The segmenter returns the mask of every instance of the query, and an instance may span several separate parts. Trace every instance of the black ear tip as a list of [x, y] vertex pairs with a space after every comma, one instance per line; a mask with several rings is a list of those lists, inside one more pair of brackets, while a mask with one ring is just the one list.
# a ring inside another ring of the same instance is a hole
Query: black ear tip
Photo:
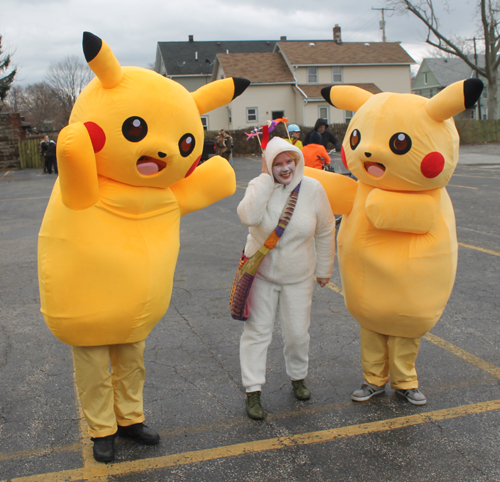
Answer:
[[321, 94], [323, 97], [329, 104], [333, 105], [331, 100], [330, 98], [330, 94], [332, 87], [333, 86], [328, 86], [321, 89]]
[[83, 34], [83, 38], [82, 42], [83, 50], [87, 63], [88, 62], [92, 61], [98, 54], [102, 46], [102, 40], [95, 35], [89, 32], [85, 31]]
[[237, 97], [243, 93], [250, 84], [250, 80], [242, 78], [233, 78], [234, 86], [234, 94], [233, 99]]
[[483, 90], [484, 86], [483, 82], [477, 78], [471, 78], [464, 81], [464, 104], [466, 109], [471, 108], [476, 102], [479, 98]]

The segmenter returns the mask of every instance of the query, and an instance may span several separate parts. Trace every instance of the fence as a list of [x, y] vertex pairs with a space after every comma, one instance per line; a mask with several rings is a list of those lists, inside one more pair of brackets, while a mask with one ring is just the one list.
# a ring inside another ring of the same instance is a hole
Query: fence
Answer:
[[455, 123], [460, 136], [460, 140], [461, 144], [474, 144], [490, 142], [500, 141], [500, 120], [481, 120], [477, 121], [471, 120], [460, 120]]
[[28, 140], [19, 142], [19, 149], [20, 165], [22, 169], [29, 168], [42, 168], [43, 164], [40, 151], [40, 139], [32, 139]]

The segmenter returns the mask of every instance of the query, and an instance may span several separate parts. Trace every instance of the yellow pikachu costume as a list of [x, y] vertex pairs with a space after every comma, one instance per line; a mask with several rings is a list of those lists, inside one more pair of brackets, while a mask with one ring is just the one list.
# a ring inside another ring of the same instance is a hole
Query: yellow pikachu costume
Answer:
[[[216, 156], [196, 169], [202, 150], [204, 136], [200, 115], [228, 103], [250, 85], [248, 80], [229, 78], [207, 84], [191, 94], [183, 86], [150, 70], [133, 67], [121, 67], [108, 45], [93, 34], [84, 32], [83, 49], [87, 62], [96, 75], [75, 103], [68, 126], [61, 131], [57, 145], [59, 175], [46, 211], [39, 235], [39, 278], [42, 312], [48, 326], [57, 338], [74, 347], [76, 377], [83, 408], [93, 437], [103, 437], [116, 433], [117, 425], [126, 426], [145, 420], [142, 411], [143, 361], [144, 339], [168, 309], [179, 248], [180, 216], [203, 208], [235, 192], [236, 186], [234, 171], [225, 159]], [[110, 358], [114, 373], [109, 373]]]
[[375, 95], [353, 86], [334, 86], [323, 89], [322, 95], [335, 107], [356, 112], [348, 128], [341, 152], [343, 163], [359, 181], [320, 171], [307, 169], [307, 174], [321, 181], [329, 197], [334, 213], [344, 215], [338, 235], [338, 256], [346, 307], [361, 326], [361, 352], [365, 382], [382, 390], [391, 375], [391, 387], [400, 390], [417, 389], [418, 385], [415, 363], [421, 337], [435, 325], [447, 304], [455, 279], [458, 250], [453, 206], [445, 187], [458, 163], [459, 137], [452, 117], [473, 105], [483, 90], [479, 79], [468, 79], [451, 85], [431, 99], [411, 94], [380, 93]]

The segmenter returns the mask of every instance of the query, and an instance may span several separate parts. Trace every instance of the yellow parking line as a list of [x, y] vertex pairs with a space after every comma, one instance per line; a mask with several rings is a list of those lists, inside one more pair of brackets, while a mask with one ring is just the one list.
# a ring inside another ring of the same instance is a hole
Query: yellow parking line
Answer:
[[[428, 412], [414, 414], [409, 416], [319, 431], [274, 438], [208, 449], [127, 462], [103, 465], [107, 476], [121, 476], [148, 470], [157, 470], [244, 455], [307, 445], [331, 442], [340, 439], [381, 432], [390, 431], [412, 426], [494, 411], [500, 409], [500, 399], [479, 403]], [[10, 479], [10, 482], [66, 482], [84, 480], [96, 480], [91, 477], [86, 478], [83, 468]]]
[[458, 245], [463, 247], [479, 251], [489, 254], [500, 256], [500, 252], [498, 252], [475, 246], [459, 242]]
[[9, 169], [6, 173], [5, 171], [5, 174], [2, 176], [5, 177], [12, 171], [10, 170]]
[[244, 186], [237, 185], [238, 188], [246, 189], [248, 187]]
[[483, 179], [500, 179], [500, 177], [481, 176], [469, 175], [464, 174], [460, 174], [454, 173], [453, 176], [454, 178], [455, 176], [460, 177], [476, 178]]
[[[484, 360], [458, 347], [447, 341], [436, 336], [429, 332], [422, 337], [426, 340], [440, 347], [461, 358], [475, 366], [499, 378], [500, 378], [500, 369], [494, 365], [490, 364]], [[344, 296], [341, 288], [333, 283], [329, 282], [326, 286], [336, 292]]]
[[424, 335], [423, 338], [459, 357], [463, 359], [473, 365], [493, 375], [498, 378], [500, 378], [500, 368], [499, 368], [464, 350], [450, 343], [445, 340], [438, 337], [429, 332]]
[[451, 184], [447, 184], [447, 186], [454, 187], [464, 188], [471, 189], [478, 189], [477, 187], [473, 187], [458, 185]]

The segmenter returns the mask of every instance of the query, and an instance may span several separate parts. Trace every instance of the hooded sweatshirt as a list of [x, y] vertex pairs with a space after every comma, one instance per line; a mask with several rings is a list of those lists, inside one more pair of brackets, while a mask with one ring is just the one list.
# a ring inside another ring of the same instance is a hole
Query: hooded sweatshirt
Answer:
[[301, 282], [315, 275], [319, 278], [330, 278], [333, 269], [335, 250], [335, 221], [325, 191], [319, 182], [304, 175], [304, 159], [300, 150], [283, 139], [276, 137], [269, 142], [264, 154], [266, 159], [268, 171], [272, 174], [272, 165], [275, 158], [279, 153], [286, 151], [296, 160], [296, 169], [292, 182], [288, 185], [276, 183], [272, 175], [262, 173], [249, 183], [244, 197], [237, 209], [241, 222], [250, 228], [244, 252], [246, 256], [252, 256], [261, 247], [278, 224], [279, 218], [291, 192], [302, 181], [295, 210], [284, 233], [276, 245], [263, 260], [257, 276], [277, 284], [289, 284]]

